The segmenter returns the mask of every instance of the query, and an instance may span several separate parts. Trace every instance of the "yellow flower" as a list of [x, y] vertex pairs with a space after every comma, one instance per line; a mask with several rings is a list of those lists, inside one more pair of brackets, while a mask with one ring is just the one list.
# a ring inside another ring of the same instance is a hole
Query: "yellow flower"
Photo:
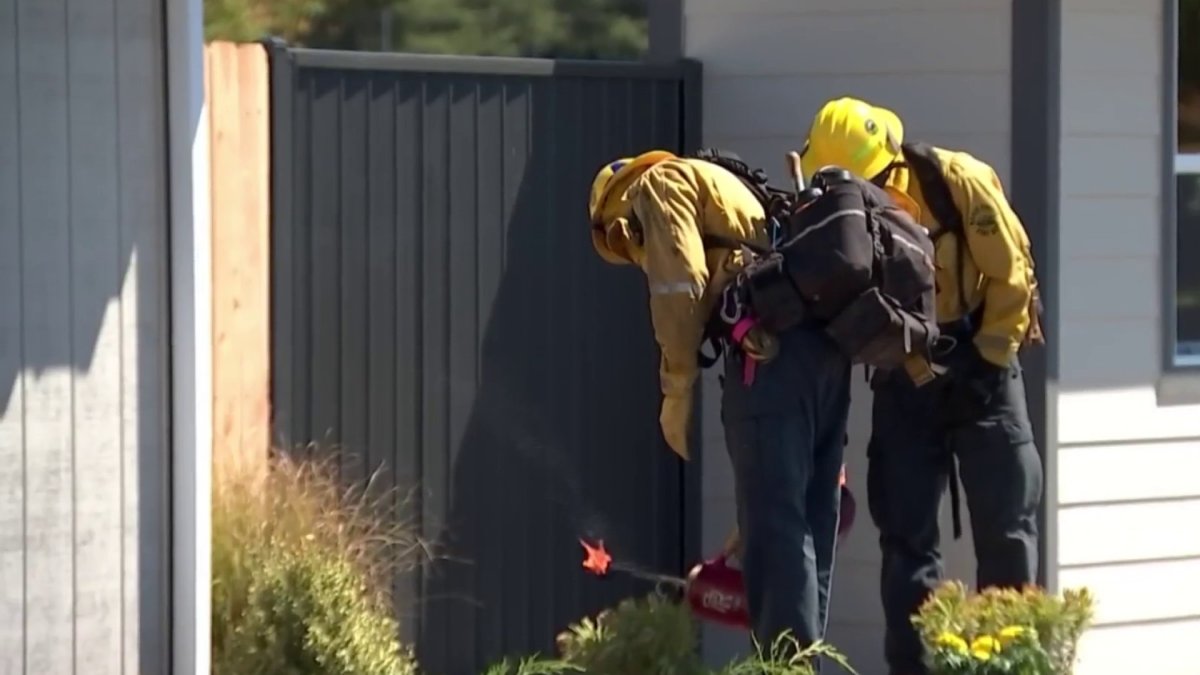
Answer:
[[1023, 636], [1028, 632], [1026, 627], [1014, 625], [1003, 628], [999, 633], [999, 641], [1002, 646], [1006, 646], [1017, 639]]
[[948, 632], [943, 632], [937, 637], [936, 642], [937, 646], [949, 649], [962, 654], [966, 654], [968, 650], [967, 642], [961, 637], [955, 634]]
[[985, 635], [977, 638], [973, 641], [970, 648], [973, 656], [977, 659], [983, 661], [990, 659], [993, 654], [1000, 652], [1000, 643], [993, 637], [989, 635]]

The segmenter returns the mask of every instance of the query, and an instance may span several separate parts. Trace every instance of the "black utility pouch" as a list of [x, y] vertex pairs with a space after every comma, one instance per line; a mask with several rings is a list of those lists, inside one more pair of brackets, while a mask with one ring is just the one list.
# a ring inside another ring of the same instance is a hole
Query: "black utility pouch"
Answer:
[[794, 286], [787, 272], [782, 255], [774, 252], [765, 257], [757, 259], [743, 270], [750, 305], [759, 324], [770, 333], [779, 334], [800, 324], [806, 318], [806, 307], [802, 298]]
[[888, 301], [877, 288], [870, 288], [856, 298], [826, 326], [826, 332], [852, 361], [883, 370], [889, 370], [902, 367], [909, 353], [922, 351], [927, 340], [924, 329], [917, 319]]

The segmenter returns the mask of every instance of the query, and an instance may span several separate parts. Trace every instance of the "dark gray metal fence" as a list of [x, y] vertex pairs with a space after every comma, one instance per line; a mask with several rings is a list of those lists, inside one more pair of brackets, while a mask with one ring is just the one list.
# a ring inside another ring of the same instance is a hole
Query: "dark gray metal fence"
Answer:
[[426, 537], [437, 540], [449, 556], [397, 581], [397, 603], [404, 630], [431, 674], [473, 674], [502, 655], [553, 650], [553, 638], [568, 622], [643, 589], [624, 579], [594, 580], [581, 571], [579, 537], [603, 537], [615, 554], [663, 571], [677, 571], [697, 553], [698, 465], [682, 468], [659, 440], [657, 366], [642, 275], [637, 269], [605, 266], [590, 248], [585, 204], [593, 173], [605, 161], [651, 147], [678, 150], [696, 145], [699, 75], [694, 64], [654, 65], [348, 53], [294, 49], [272, 44], [274, 417], [278, 436], [288, 444], [322, 441], [344, 444], [342, 471], [357, 480], [381, 466], [383, 483], [417, 491], [411, 505]]

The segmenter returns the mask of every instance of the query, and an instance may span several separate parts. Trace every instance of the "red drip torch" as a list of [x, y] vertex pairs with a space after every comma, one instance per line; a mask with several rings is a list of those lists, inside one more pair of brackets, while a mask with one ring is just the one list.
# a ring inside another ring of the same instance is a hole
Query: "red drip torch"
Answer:
[[[581, 539], [581, 543], [587, 554], [582, 567], [600, 577], [614, 570], [640, 579], [681, 590], [684, 599], [695, 616], [705, 620], [739, 629], [749, 629], [749, 615], [741, 569], [730, 565], [730, 553], [725, 551], [694, 566], [684, 578], [642, 570], [636, 566], [615, 561], [605, 549], [602, 539], [593, 544]], [[854, 498], [846, 486], [843, 471], [840, 519], [838, 531], [839, 541], [849, 531], [855, 518], [856, 506]]]

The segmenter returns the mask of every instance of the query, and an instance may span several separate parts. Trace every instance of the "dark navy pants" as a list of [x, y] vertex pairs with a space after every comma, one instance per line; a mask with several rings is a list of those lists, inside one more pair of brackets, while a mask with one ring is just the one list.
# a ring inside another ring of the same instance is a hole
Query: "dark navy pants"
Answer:
[[739, 527], [743, 549], [741, 558], [754, 637], [767, 648], [786, 630], [804, 646], [822, 638], [827, 621], [840, 500], [839, 478], [849, 403], [849, 362], [823, 333], [802, 327], [780, 336], [780, 352], [771, 362], [758, 365], [751, 385], [743, 383], [743, 356], [735, 350], [727, 354], [722, 411], [727, 446], [735, 474]]
[[[881, 592], [886, 622], [885, 655], [893, 675], [925, 674], [920, 643], [910, 618], [943, 577], [938, 514], [956, 460], [971, 527], [977, 565], [977, 587], [1017, 587], [1036, 581], [1038, 558], [1037, 514], [1043, 487], [1042, 465], [1033, 440], [1020, 365], [1015, 361], [1004, 373], [1003, 383], [987, 405], [964, 416], [949, 398], [955, 390], [943, 381], [916, 388], [902, 374], [877, 375], [874, 382], [872, 434], [868, 449], [868, 499], [870, 513], [880, 532], [882, 556]], [[975, 358], [968, 337], [943, 360], [952, 372], [966, 370], [965, 358]]]

